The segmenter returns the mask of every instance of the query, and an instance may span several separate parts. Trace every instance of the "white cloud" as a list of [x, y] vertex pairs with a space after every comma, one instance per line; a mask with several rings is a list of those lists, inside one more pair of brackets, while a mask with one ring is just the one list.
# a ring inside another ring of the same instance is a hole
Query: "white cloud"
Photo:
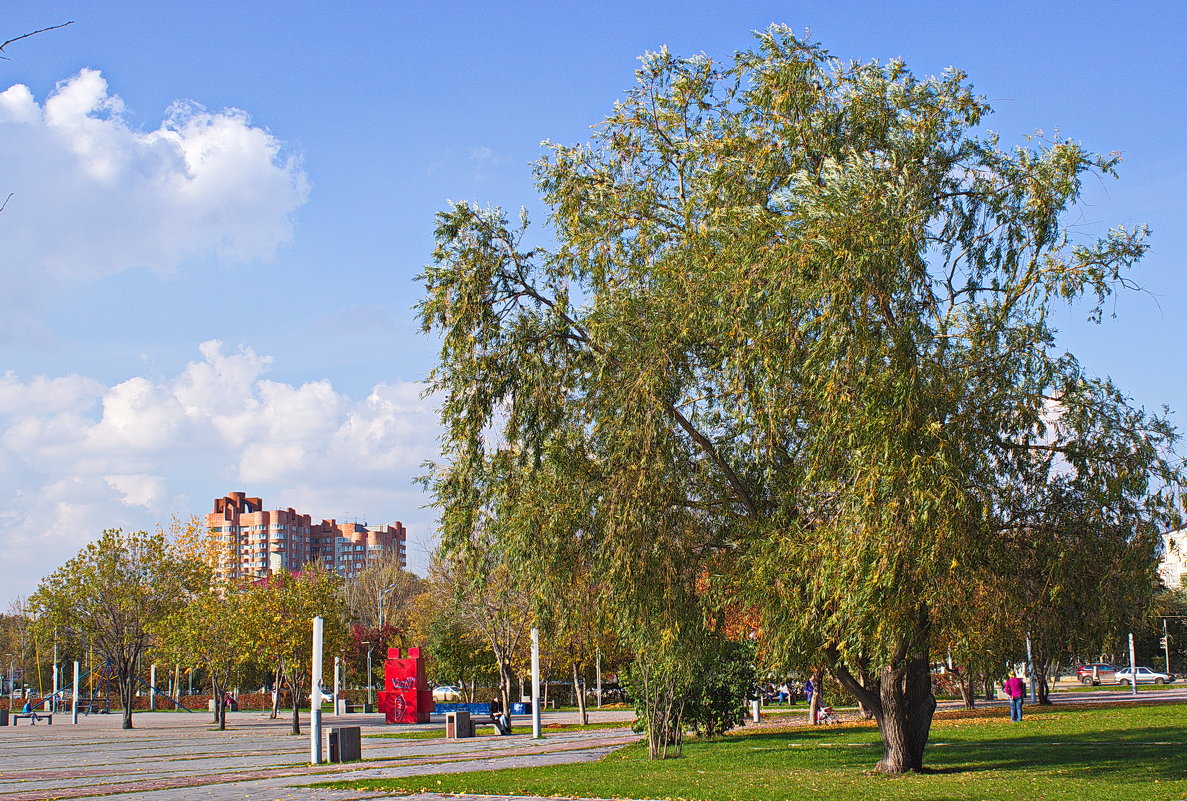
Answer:
[[427, 542], [429, 514], [418, 508], [426, 501], [412, 484], [422, 462], [436, 454], [437, 417], [430, 401], [420, 399], [420, 383], [382, 383], [360, 400], [339, 392], [326, 380], [294, 385], [265, 378], [272, 360], [245, 347], [229, 353], [217, 340], [200, 345], [201, 357], [165, 380], [134, 377], [109, 387], [79, 376], [21, 378], [9, 372], [0, 379], [0, 473], [6, 489], [0, 492], [0, 583], [14, 596], [32, 591], [38, 578], [54, 569], [107, 527], [153, 528], [173, 515], [205, 514], [213, 497], [236, 489], [260, 496], [269, 508], [293, 506], [317, 517], [366, 516], [374, 523], [404, 520], [414, 541]]
[[267, 260], [290, 239], [292, 215], [306, 199], [309, 189], [305, 173], [269, 131], [254, 125], [244, 112], [231, 108], [214, 114], [193, 103], [175, 103], [156, 130], [141, 131], [126, 123], [122, 99], [110, 94], [101, 73], [88, 69], [61, 83], [41, 105], [26, 86], [15, 85], [0, 93], [0, 198], [13, 194], [0, 217], [0, 231], [5, 243], [5, 258], [0, 273], [5, 278], [9, 331], [17, 330], [12, 312], [35, 320], [26, 310], [48, 295], [44, 283], [104, 277], [137, 266], [167, 273], [189, 258], [212, 255], [241, 262]]

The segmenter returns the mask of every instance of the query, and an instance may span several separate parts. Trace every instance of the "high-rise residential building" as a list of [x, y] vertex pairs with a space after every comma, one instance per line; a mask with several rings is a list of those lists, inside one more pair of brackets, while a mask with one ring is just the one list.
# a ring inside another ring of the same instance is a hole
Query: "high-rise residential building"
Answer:
[[293, 508], [265, 510], [259, 497], [247, 497], [244, 492], [234, 492], [214, 500], [214, 510], [205, 516], [209, 533], [224, 547], [219, 572], [222, 578], [230, 579], [263, 577], [282, 570], [295, 573], [311, 562], [320, 561], [328, 569], [348, 578], [353, 577], [372, 560], [381, 555], [397, 558], [402, 567], [407, 567], [406, 530], [399, 520], [392, 525], [369, 526], [364, 523], [340, 523], [333, 519], [314, 522], [310, 515], [296, 512]]

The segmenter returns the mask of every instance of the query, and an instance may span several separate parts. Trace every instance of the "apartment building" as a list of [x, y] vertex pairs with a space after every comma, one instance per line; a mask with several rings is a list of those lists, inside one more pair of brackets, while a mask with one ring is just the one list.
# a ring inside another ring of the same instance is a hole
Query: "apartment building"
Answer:
[[293, 508], [265, 510], [259, 497], [248, 497], [244, 492], [234, 492], [214, 500], [214, 510], [205, 516], [208, 530], [224, 547], [220, 568], [221, 577], [230, 579], [263, 577], [282, 570], [294, 573], [311, 562], [320, 561], [328, 569], [348, 578], [353, 577], [378, 555], [397, 556], [402, 567], [407, 567], [406, 530], [399, 520], [392, 525], [371, 526], [356, 522], [340, 523], [333, 519], [314, 521], [310, 515], [297, 512]]

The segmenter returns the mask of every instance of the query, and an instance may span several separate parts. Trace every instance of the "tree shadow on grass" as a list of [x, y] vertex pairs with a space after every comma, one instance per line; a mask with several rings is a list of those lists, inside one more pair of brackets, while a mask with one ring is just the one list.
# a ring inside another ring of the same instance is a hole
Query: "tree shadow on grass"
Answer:
[[1187, 732], [1177, 726], [1145, 726], [1125, 730], [1073, 734], [1051, 733], [1020, 734], [1004, 739], [952, 742], [927, 748], [926, 759], [937, 772], [956, 773], [977, 769], [988, 769], [1000, 771], [1039, 771], [1084, 779], [1090, 779], [1107, 776], [1114, 782], [1187, 779]]
[[[1147, 725], [1132, 728], [1082, 732], [1025, 731], [1025, 724], [1009, 731], [1000, 728], [952, 730], [932, 733], [937, 736], [924, 752], [925, 774], [950, 776], [991, 771], [1002, 773], [1040, 773], [1089, 780], [1107, 777], [1110, 782], [1143, 783], [1155, 780], [1187, 781], [1187, 728], [1171, 725]], [[792, 758], [808, 770], [871, 771], [881, 755], [881, 743], [875, 728], [846, 727], [747, 735], [747, 752], [759, 760]]]

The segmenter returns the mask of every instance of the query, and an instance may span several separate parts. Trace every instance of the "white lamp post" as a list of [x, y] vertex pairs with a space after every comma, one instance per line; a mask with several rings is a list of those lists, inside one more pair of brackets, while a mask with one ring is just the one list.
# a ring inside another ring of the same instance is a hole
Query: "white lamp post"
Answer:
[[311, 702], [310, 749], [311, 763], [316, 765], [322, 763], [322, 737], [321, 692], [323, 637], [323, 618], [316, 616], [313, 620], [313, 635], [310, 704]]
[[369, 641], [362, 641], [360, 644], [368, 645], [367, 658], [368, 699], [368, 705], [373, 704], [373, 698], [372, 694], [373, 690], [372, 657], [373, 644]]

